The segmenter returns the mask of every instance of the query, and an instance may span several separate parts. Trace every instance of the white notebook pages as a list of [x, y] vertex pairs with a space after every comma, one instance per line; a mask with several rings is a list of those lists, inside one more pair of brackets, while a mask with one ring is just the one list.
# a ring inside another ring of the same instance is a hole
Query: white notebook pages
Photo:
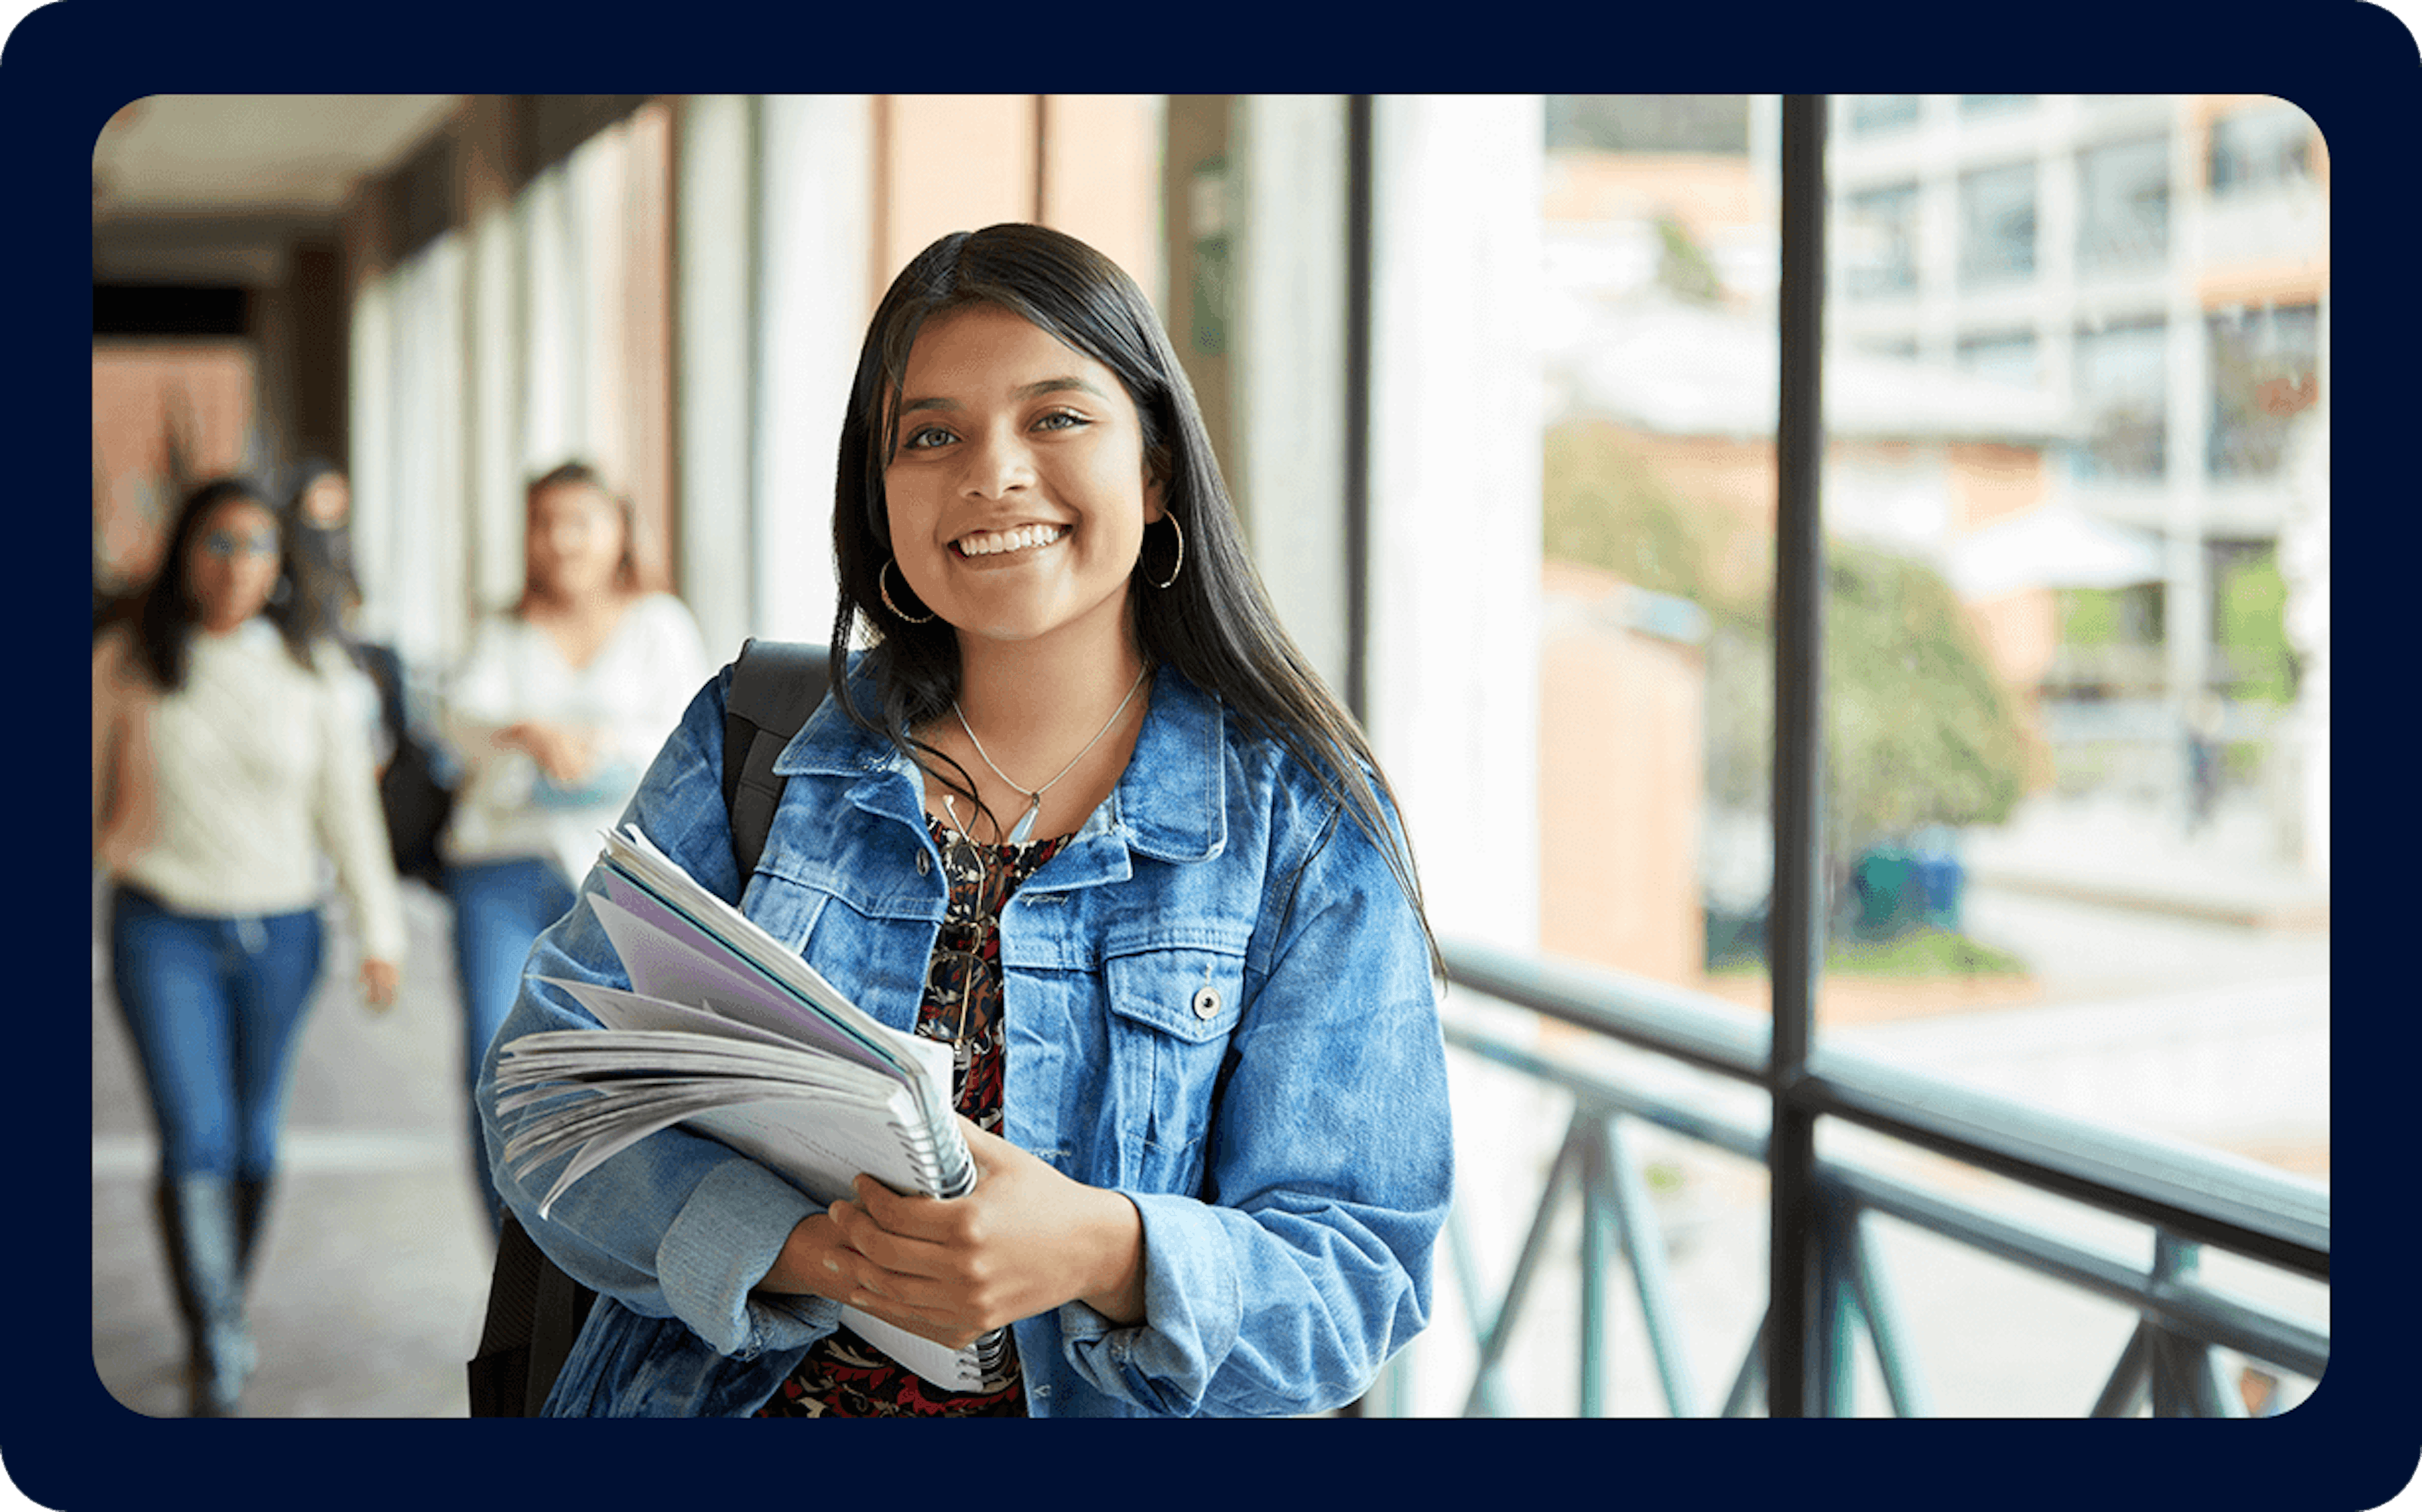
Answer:
[[[673, 1125], [717, 1139], [776, 1171], [822, 1203], [849, 1198], [856, 1176], [867, 1173], [894, 1190], [951, 1198], [973, 1190], [975, 1169], [951, 1102], [952, 1058], [949, 1045], [889, 1028], [866, 1014], [759, 926], [698, 883], [631, 825], [606, 837], [606, 893], [589, 899], [632, 981], [630, 990], [546, 977], [596, 1017], [603, 1029], [530, 1033], [508, 1043], [499, 1060], [497, 1110], [509, 1127], [503, 1160], [520, 1175], [567, 1154], [571, 1157], [540, 1203], [542, 1218], [564, 1192], [618, 1152]], [[842, 1319], [858, 1335], [934, 1384], [966, 1392], [995, 1384], [1005, 1335], [955, 1351], [850, 1307]]]

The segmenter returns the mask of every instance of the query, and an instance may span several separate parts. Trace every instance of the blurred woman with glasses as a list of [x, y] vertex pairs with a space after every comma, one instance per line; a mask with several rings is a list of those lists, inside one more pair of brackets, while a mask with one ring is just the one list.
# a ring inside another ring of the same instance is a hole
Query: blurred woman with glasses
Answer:
[[232, 1414], [255, 1359], [243, 1292], [277, 1167], [280, 1125], [293, 1047], [322, 961], [322, 855], [333, 861], [358, 935], [362, 996], [375, 1009], [394, 1001], [406, 930], [375, 792], [371, 754], [351, 692], [352, 668], [314, 621], [308, 597], [294, 588], [281, 521], [260, 491], [239, 480], [210, 482], [185, 500], [168, 534], [162, 569], [132, 618], [105, 633], [94, 650], [94, 864], [111, 879], [109, 934], [113, 984], [150, 1095], [162, 1149], [157, 1198], [176, 1296], [190, 1334], [194, 1415]]

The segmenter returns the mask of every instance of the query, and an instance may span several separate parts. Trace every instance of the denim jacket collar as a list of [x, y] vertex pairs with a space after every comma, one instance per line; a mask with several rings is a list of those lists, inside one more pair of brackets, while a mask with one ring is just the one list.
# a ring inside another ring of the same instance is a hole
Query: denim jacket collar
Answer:
[[[1151, 698], [1133, 755], [1109, 801], [1089, 817], [1038, 886], [1068, 886], [1128, 874], [1128, 851], [1173, 864], [1210, 860], [1221, 853], [1226, 838], [1222, 706], [1173, 667], [1163, 664], [1154, 676]], [[921, 785], [910, 759], [851, 721], [831, 699], [819, 708], [776, 759], [772, 772], [782, 778], [811, 774], [855, 779], [847, 796], [856, 806], [923, 829]], [[861, 709], [878, 706], [873, 678], [863, 651], [851, 659], [851, 691]]]

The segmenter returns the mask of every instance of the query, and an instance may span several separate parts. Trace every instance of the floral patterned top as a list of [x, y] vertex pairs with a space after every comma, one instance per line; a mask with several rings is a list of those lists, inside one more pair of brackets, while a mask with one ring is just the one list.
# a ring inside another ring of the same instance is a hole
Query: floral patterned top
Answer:
[[[929, 828], [942, 858], [951, 892], [929, 971], [916, 1032], [954, 1045], [954, 1104], [958, 1112], [987, 1132], [998, 1132], [1001, 1121], [1004, 1035], [999, 927], [1002, 908], [1020, 884], [1066, 845], [1069, 835], [1020, 845], [979, 846], [929, 815]], [[1025, 1416], [1028, 1410], [1013, 1338], [1004, 1340], [1006, 1383], [991, 1391], [963, 1393], [934, 1386], [842, 1327], [814, 1346], [757, 1417], [871, 1416]]]

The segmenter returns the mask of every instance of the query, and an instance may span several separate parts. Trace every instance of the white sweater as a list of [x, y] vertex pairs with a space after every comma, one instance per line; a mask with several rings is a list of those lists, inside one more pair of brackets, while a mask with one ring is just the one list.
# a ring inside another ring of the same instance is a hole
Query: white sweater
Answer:
[[[445, 721], [448, 742], [465, 769], [443, 849], [448, 862], [466, 863], [536, 857], [551, 861], [575, 888], [588, 872], [651, 762], [713, 670], [694, 619], [678, 597], [653, 593], [634, 601], [604, 647], [584, 667], [571, 666], [548, 632], [509, 614], [490, 617], [445, 693]], [[598, 765], [590, 782], [579, 792], [566, 792], [546, 782], [531, 756], [494, 743], [496, 731], [526, 720], [588, 727], [603, 737]]]
[[150, 814], [150, 841], [113, 874], [181, 912], [208, 916], [259, 915], [313, 910], [322, 899], [322, 853], [332, 859], [366, 958], [401, 964], [407, 931], [376, 788], [374, 766], [350, 683], [353, 670], [338, 647], [322, 646], [316, 673], [298, 666], [271, 625], [257, 617], [228, 634], [193, 633], [185, 685], [173, 694], [158, 694], [133, 657], [132, 631], [120, 626], [97, 645], [94, 687], [96, 737], [130, 718], [143, 730], [120, 784], [121, 805]]

